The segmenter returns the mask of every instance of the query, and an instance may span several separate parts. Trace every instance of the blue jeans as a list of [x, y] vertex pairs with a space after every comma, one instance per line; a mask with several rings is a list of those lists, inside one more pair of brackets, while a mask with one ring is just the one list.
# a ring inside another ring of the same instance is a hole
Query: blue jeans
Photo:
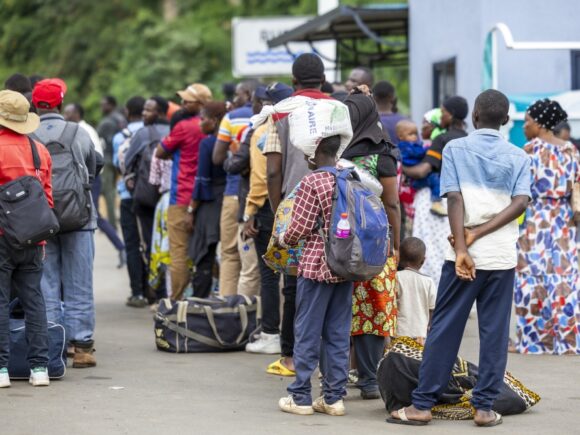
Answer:
[[462, 281], [455, 275], [455, 262], [445, 261], [443, 268], [430, 330], [427, 337], [420, 368], [418, 387], [412, 392], [412, 402], [417, 409], [424, 410], [432, 408], [449, 383], [453, 366], [456, 360], [465, 327], [473, 303], [477, 301], [477, 308], [480, 340], [479, 375], [476, 385], [473, 390], [471, 402], [475, 409], [489, 411], [502, 388], [506, 365], [509, 334], [509, 324], [514, 287], [515, 269], [503, 270], [477, 270], [475, 281]]
[[296, 310], [294, 334], [295, 338], [293, 359], [296, 370], [296, 379], [287, 389], [288, 393], [292, 395], [296, 404], [301, 405], [312, 405], [311, 386], [311, 377], [319, 362], [321, 346], [325, 353], [324, 362], [324, 380], [323, 385], [324, 399], [327, 404], [332, 404], [343, 398], [346, 394], [350, 345], [350, 333], [352, 318], [352, 300], [353, 284], [349, 282], [333, 284], [315, 281], [299, 277], [296, 295]]
[[12, 249], [6, 242], [4, 237], [0, 236], [0, 369], [8, 366], [10, 350], [9, 303], [11, 287], [15, 289], [25, 314], [25, 330], [28, 347], [28, 353], [27, 357], [31, 368], [40, 367], [46, 367], [48, 363], [48, 347], [47, 322], [44, 301], [40, 287], [40, 283], [42, 272], [42, 247], [27, 248], [20, 250]]
[[48, 241], [46, 248], [46, 255], [41, 283], [42, 290], [45, 300], [48, 320], [65, 325], [67, 341], [79, 346], [91, 346], [95, 323], [95, 315], [93, 291], [94, 231], [75, 231], [61, 234]]

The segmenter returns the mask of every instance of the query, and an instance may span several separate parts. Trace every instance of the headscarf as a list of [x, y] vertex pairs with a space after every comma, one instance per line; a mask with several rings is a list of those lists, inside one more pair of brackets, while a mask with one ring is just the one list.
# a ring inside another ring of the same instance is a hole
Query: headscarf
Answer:
[[371, 96], [367, 96], [363, 94], [351, 94], [344, 102], [349, 110], [353, 131], [353, 136], [349, 145], [343, 154], [342, 157], [347, 159], [372, 154], [379, 154], [388, 153], [391, 147], [389, 135], [383, 130], [376, 104]]
[[538, 100], [528, 107], [527, 112], [534, 121], [538, 123], [541, 127], [552, 131], [561, 121], [566, 121], [568, 116], [557, 101], [547, 99]]
[[433, 129], [431, 134], [430, 139], [433, 140], [441, 134], [445, 133], [445, 129], [441, 128], [441, 119], [442, 113], [440, 108], [434, 108], [425, 113], [424, 118], [425, 121], [433, 125]]

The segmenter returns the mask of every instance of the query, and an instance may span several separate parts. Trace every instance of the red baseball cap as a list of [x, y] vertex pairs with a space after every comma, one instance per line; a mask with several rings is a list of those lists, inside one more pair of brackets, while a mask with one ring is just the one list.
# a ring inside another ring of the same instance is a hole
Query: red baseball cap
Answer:
[[32, 102], [34, 106], [43, 109], [52, 109], [62, 104], [67, 87], [64, 81], [58, 78], [51, 78], [42, 80], [36, 83], [32, 92]]

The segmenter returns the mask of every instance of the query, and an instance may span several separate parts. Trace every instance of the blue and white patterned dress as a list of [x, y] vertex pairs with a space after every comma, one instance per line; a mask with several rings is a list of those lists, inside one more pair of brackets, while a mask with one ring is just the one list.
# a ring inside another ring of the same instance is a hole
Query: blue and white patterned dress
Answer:
[[580, 316], [579, 297], [580, 283], [575, 226], [570, 199], [574, 184], [580, 178], [579, 155], [573, 144], [569, 143], [559, 146], [535, 139], [524, 147], [532, 159], [532, 200], [526, 212], [526, 219], [522, 226], [518, 243], [518, 263], [515, 290], [515, 299], [517, 323], [517, 350], [521, 353], [544, 354], [580, 354]]

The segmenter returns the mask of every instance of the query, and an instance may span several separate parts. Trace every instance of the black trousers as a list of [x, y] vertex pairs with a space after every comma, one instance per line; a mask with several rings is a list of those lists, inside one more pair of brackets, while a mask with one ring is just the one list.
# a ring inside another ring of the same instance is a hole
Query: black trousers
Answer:
[[281, 355], [285, 357], [292, 357], [294, 352], [294, 322], [296, 310], [296, 299], [297, 277], [288, 275], [284, 275], [284, 287], [282, 291], [284, 297], [283, 312], [281, 336]]
[[280, 299], [279, 276], [265, 264], [261, 257], [266, 253], [271, 236], [274, 220], [274, 215], [271, 209], [269, 202], [266, 203], [257, 213], [255, 217], [259, 232], [255, 239], [256, 252], [257, 252], [261, 278], [261, 292], [260, 292], [262, 304], [262, 332], [269, 334], [280, 334]]
[[140, 251], [140, 239], [137, 224], [137, 220], [133, 210], [133, 199], [121, 199], [120, 216], [121, 227], [126, 248], [127, 266], [130, 281], [131, 293], [132, 296], [146, 296], [147, 281], [145, 264]]
[[193, 293], [193, 297], [208, 298], [211, 293], [213, 281], [213, 268], [215, 263], [217, 243], [208, 246], [208, 251], [204, 257], [195, 265], [195, 272], [192, 279]]

